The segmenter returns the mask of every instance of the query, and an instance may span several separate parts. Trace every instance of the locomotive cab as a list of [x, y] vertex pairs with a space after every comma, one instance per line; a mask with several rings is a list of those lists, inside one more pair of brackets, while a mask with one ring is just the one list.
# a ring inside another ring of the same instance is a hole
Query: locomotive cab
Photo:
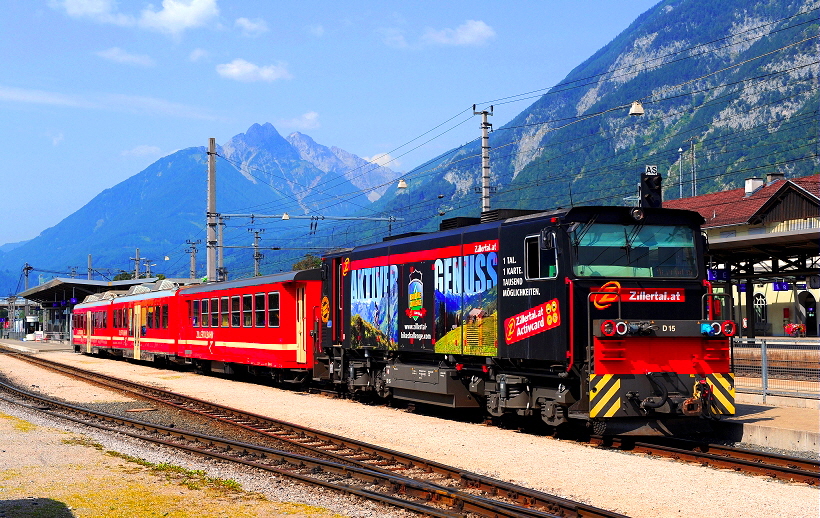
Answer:
[[584, 210], [568, 214], [567, 237], [572, 258], [573, 282], [584, 302], [578, 309], [586, 318], [573, 324], [583, 325], [587, 335], [582, 367], [585, 394], [577, 408], [590, 419], [594, 429], [600, 434], [674, 434], [700, 427], [707, 421], [690, 419], [694, 417], [718, 418], [721, 414], [734, 414], [734, 388], [729, 366], [730, 340], [736, 329], [733, 321], [716, 319], [717, 315], [727, 315], [732, 306], [724, 295], [712, 293], [705, 276], [703, 241], [699, 237], [700, 216], [685, 212], [653, 209], [632, 209], [603, 215]]

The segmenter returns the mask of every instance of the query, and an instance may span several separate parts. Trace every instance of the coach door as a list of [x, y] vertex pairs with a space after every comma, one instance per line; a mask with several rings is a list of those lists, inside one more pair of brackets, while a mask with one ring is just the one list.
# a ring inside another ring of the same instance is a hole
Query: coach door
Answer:
[[306, 363], [307, 360], [306, 355], [305, 322], [305, 313], [306, 309], [305, 292], [306, 291], [304, 287], [296, 288], [296, 342], [297, 350], [296, 359], [297, 363]]
[[140, 341], [141, 339], [143, 316], [142, 318], [142, 306], [138, 304], [132, 308], [131, 320], [133, 341], [133, 358], [140, 361], [141, 357]]
[[93, 312], [89, 312], [85, 314], [86, 316], [85, 323], [86, 353], [89, 354], [91, 353], [91, 348], [93, 325]]

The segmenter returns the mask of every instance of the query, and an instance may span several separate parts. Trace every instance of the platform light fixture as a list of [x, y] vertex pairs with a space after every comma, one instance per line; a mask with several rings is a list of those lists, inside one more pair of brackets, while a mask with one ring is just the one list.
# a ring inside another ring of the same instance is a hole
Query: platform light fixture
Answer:
[[639, 116], [644, 115], [644, 109], [640, 101], [633, 101], [629, 113], [630, 116]]

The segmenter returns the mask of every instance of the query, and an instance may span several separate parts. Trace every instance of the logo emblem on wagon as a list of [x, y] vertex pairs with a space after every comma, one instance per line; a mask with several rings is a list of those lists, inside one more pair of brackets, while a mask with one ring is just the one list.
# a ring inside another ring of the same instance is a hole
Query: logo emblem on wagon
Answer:
[[411, 267], [410, 280], [408, 287], [408, 308], [406, 311], [407, 316], [411, 317], [414, 321], [418, 321], [418, 317], [424, 317], [426, 312], [423, 306], [423, 291], [422, 272], [416, 269]]
[[592, 290], [598, 292], [613, 292], [610, 294], [597, 293], [592, 296], [592, 300], [594, 305], [597, 309], [602, 310], [610, 307], [612, 303], [618, 300], [621, 287], [617, 281], [609, 281], [599, 288]]

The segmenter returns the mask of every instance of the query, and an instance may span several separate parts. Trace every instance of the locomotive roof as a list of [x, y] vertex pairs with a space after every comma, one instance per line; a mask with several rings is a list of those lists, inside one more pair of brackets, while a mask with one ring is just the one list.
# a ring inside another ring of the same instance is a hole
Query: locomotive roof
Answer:
[[180, 288], [181, 294], [192, 294], [252, 286], [277, 283], [314, 280], [321, 280], [321, 269], [309, 269], [307, 270], [294, 271], [234, 280], [221, 282], [217, 282]]
[[[555, 217], [559, 218], [559, 223], [567, 224], [575, 222], [582, 222], [594, 220], [601, 223], [635, 224], [637, 221], [633, 215], [635, 207], [615, 206], [581, 206], [570, 208], [560, 208], [547, 211], [530, 213], [504, 219], [498, 219], [427, 233], [421, 233], [417, 235], [398, 236], [391, 240], [358, 246], [351, 250], [363, 251], [408, 243], [412, 243], [435, 238], [445, 238], [449, 236], [458, 236], [462, 233], [496, 229], [508, 225], [529, 220], [543, 219]], [[658, 225], [677, 225], [698, 226], [703, 223], [703, 218], [696, 212], [687, 210], [655, 208], [640, 208], [643, 218], [639, 223]], [[349, 252], [349, 249], [342, 252], [330, 253], [326, 256], [334, 256]]]

